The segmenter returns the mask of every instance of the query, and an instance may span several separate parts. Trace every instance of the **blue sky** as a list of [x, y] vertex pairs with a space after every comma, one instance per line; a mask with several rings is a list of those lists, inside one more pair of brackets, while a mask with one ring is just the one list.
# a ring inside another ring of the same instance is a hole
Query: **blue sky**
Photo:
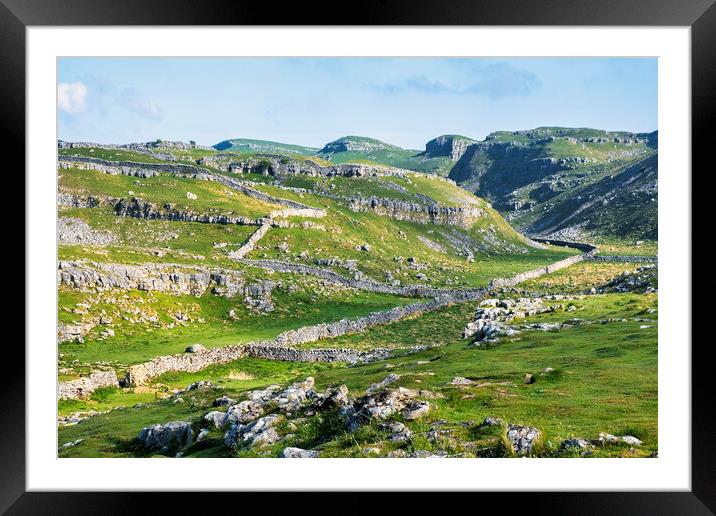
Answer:
[[427, 140], [442, 134], [461, 134], [481, 139], [492, 131], [529, 129], [540, 126], [592, 127], [601, 129], [645, 132], [657, 129], [657, 58], [218, 58], [139, 58], [62, 58], [58, 60], [58, 137], [63, 140], [120, 143], [154, 140], [194, 140], [206, 146], [235, 137], [263, 139], [316, 147], [344, 135], [370, 136], [407, 148], [422, 149]]

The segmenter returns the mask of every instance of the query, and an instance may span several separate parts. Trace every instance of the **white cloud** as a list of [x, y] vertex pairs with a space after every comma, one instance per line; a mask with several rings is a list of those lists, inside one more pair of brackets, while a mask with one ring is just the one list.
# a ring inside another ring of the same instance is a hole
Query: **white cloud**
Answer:
[[77, 82], [73, 83], [59, 83], [57, 88], [58, 96], [58, 110], [69, 113], [76, 113], [84, 110], [87, 93], [87, 87], [81, 82]]
[[126, 88], [122, 90], [118, 99], [120, 105], [129, 111], [141, 116], [151, 119], [160, 120], [163, 116], [162, 108], [152, 99], [146, 96], [134, 88]]

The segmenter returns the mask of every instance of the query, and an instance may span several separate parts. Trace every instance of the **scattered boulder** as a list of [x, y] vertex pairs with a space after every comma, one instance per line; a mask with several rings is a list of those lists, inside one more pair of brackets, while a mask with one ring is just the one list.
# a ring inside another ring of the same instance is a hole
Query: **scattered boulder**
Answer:
[[320, 455], [316, 450], [307, 450], [299, 448], [293, 447], [287, 447], [282, 450], [279, 456], [281, 458], [316, 458]]
[[403, 415], [406, 420], [414, 420], [422, 417], [428, 413], [430, 409], [430, 404], [426, 401], [411, 401], [403, 410]]
[[630, 435], [625, 435], [620, 438], [623, 442], [632, 446], [640, 446], [642, 443], [642, 441], [635, 437]]
[[351, 402], [348, 396], [348, 389], [346, 385], [340, 385], [339, 387], [327, 389], [325, 393], [320, 395], [316, 395], [315, 400], [307, 410], [306, 415], [312, 415], [319, 411], [326, 410], [337, 407], [341, 408], [349, 406]]
[[507, 438], [511, 446], [513, 452], [518, 455], [526, 455], [530, 453], [537, 439], [540, 437], [541, 433], [537, 428], [510, 424], [507, 431]]
[[234, 405], [230, 406], [226, 414], [225, 420], [222, 426], [224, 426], [228, 423], [235, 423], [246, 424], [260, 417], [263, 413], [263, 408], [261, 404], [250, 400], [246, 400]]
[[524, 383], [527, 384], [531, 384], [535, 383], [535, 379], [534, 375], [530, 373], [526, 373], [524, 377]]
[[202, 381], [194, 382], [186, 388], [186, 391], [201, 390], [207, 390], [213, 387], [213, 383], [207, 380]]
[[381, 428], [385, 429], [391, 433], [388, 439], [393, 442], [403, 442], [407, 441], [411, 439], [413, 434], [403, 423], [397, 422], [392, 422], [381, 425]]
[[298, 382], [293, 384], [281, 392], [273, 398], [278, 408], [283, 412], [289, 414], [295, 412], [300, 409], [306, 400], [314, 397], [316, 391], [313, 391], [314, 381], [313, 377], [308, 377], [302, 382]]
[[349, 430], [353, 431], [363, 424], [371, 420], [384, 420], [396, 413], [404, 409], [418, 394], [416, 391], [400, 387], [399, 388], [366, 395], [354, 401], [353, 405], [343, 408], [343, 416], [346, 417]]
[[236, 404], [237, 401], [225, 395], [222, 396], [218, 398], [216, 398], [213, 402], [213, 406], [217, 407], [222, 406], [230, 406]]
[[463, 377], [454, 377], [451, 382], [451, 385], [460, 386], [464, 386], [471, 385], [474, 383], [473, 381]]
[[197, 195], [191, 192], [186, 192], [186, 198], [189, 199], [195, 200], [198, 198]]
[[483, 421], [479, 426], [482, 427], [500, 426], [504, 425], [504, 421], [502, 419], [488, 416]]
[[281, 418], [277, 415], [268, 415], [245, 425], [236, 423], [232, 425], [230, 429], [224, 434], [224, 444], [230, 448], [236, 448], [242, 446], [257, 446], [274, 443], [280, 440], [280, 436], [274, 428]]
[[579, 438], [572, 438], [564, 440], [561, 444], [562, 448], [569, 449], [585, 449], [589, 448], [590, 444], [588, 440], [583, 439]]
[[189, 422], [177, 421], [164, 424], [156, 424], [150, 427], [146, 427], [141, 430], [137, 438], [143, 445], [146, 449], [162, 453], [180, 450], [192, 444], [193, 436], [193, 431]]
[[206, 351], [206, 348], [201, 344], [194, 344], [189, 346], [185, 349], [186, 354], [187, 353], [197, 353], [201, 352]]

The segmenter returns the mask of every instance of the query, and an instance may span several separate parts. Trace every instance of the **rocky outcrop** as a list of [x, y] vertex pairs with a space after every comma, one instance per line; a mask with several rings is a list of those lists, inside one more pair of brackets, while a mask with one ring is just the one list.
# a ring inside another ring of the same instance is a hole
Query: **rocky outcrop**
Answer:
[[344, 163], [325, 166], [308, 159], [297, 160], [283, 155], [267, 154], [259, 154], [247, 157], [239, 154], [220, 154], [212, 157], [203, 158], [201, 164], [223, 171], [239, 174], [250, 173], [276, 177], [278, 178], [291, 176], [302, 175], [313, 177], [331, 177], [335, 176], [348, 177], [404, 176], [408, 171], [399, 168], [381, 165]]
[[328, 143], [321, 149], [320, 154], [329, 154], [342, 152], [361, 151], [371, 151], [389, 148], [392, 146], [380, 141], [367, 138], [359, 138], [345, 137]]
[[162, 173], [167, 173], [181, 175], [188, 175], [210, 173], [206, 168], [196, 166], [177, 163], [155, 163], [151, 162], [117, 161], [104, 160], [99, 158], [80, 156], [72, 156], [62, 155], [59, 159], [59, 164], [60, 168], [81, 168], [98, 170], [110, 174], [121, 174], [142, 177], [152, 177]]
[[228, 298], [244, 292], [245, 280], [240, 272], [228, 270], [209, 270], [169, 264], [149, 264], [139, 265], [107, 264], [84, 261], [60, 261], [58, 265], [57, 278], [58, 286], [62, 285], [79, 290], [104, 290], [112, 288], [167, 292], [200, 296], [210, 289], [214, 293]]
[[82, 321], [71, 323], [65, 323], [59, 322], [57, 326], [57, 337], [59, 343], [70, 341], [84, 343], [84, 338], [97, 324], [97, 320], [86, 321]]
[[118, 379], [114, 370], [107, 371], [95, 371], [84, 377], [74, 380], [58, 383], [58, 399], [76, 399], [86, 397], [100, 387], [118, 386]]
[[281, 218], [295, 217], [312, 218], [322, 218], [326, 216], [326, 211], [321, 209], [309, 208], [288, 208], [281, 210], [275, 210], [269, 214], [270, 219]]
[[107, 196], [82, 196], [64, 192], [60, 192], [57, 196], [57, 202], [58, 206], [64, 206], [78, 208], [94, 208], [108, 205], [113, 206], [121, 199]]
[[97, 160], [101, 162], [94, 162], [95, 158], [90, 158], [72, 157], [68, 159], [61, 157], [58, 163], [60, 169], [74, 168], [78, 169], [95, 170], [112, 175], [124, 175], [144, 178], [153, 177], [159, 175], [159, 171], [146, 168], [144, 164], [128, 162], [123, 162], [116, 164], [110, 161]]
[[436, 204], [422, 204], [375, 197], [363, 198], [357, 197], [348, 199], [348, 208], [357, 212], [370, 211], [379, 215], [385, 216], [399, 220], [404, 220], [421, 223], [429, 223], [449, 225], [469, 229], [485, 212], [479, 207], [455, 207]]
[[105, 246], [115, 241], [117, 236], [109, 232], [93, 230], [84, 220], [78, 218], [60, 217], [57, 222], [57, 240], [59, 244], [66, 244], [70, 245], [77, 244], [83, 244], [99, 246]]
[[257, 225], [262, 224], [262, 219], [253, 219], [245, 217], [237, 217], [219, 214], [214, 215], [210, 214], [198, 214], [192, 211], [176, 209], [174, 205], [168, 203], [161, 206], [135, 197], [130, 199], [121, 199], [115, 204], [114, 209], [116, 215], [120, 216], [147, 219], [218, 224]]
[[137, 439], [146, 449], [150, 451], [164, 454], [181, 450], [191, 445], [193, 441], [193, 431], [189, 422], [179, 421], [175, 421], [164, 424], [156, 424], [150, 427], [143, 428], [138, 435]]
[[438, 157], [443, 156], [448, 157], [454, 161], [458, 161], [463, 155], [469, 146], [476, 141], [466, 137], [451, 135], [442, 135], [426, 143], [425, 155], [432, 157]]

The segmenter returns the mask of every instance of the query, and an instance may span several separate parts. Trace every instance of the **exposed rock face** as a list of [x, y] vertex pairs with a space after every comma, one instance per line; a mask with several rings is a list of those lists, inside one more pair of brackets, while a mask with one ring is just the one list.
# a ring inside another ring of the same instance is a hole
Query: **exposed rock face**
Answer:
[[157, 424], [150, 427], [143, 428], [138, 435], [137, 439], [149, 450], [161, 453], [165, 453], [177, 451], [191, 445], [193, 438], [193, 432], [190, 423], [181, 421], [175, 421], [164, 424]]
[[249, 157], [227, 153], [201, 159], [201, 164], [207, 165], [217, 169], [238, 174], [247, 173], [261, 174], [267, 176], [282, 177], [300, 175], [315, 177], [330, 177], [334, 176], [351, 177], [383, 176], [388, 175], [401, 177], [408, 171], [398, 168], [380, 165], [343, 163], [327, 166], [320, 165], [309, 159], [298, 161], [282, 155], [262, 154]]
[[116, 240], [116, 236], [108, 232], [94, 230], [82, 219], [76, 218], [60, 217], [57, 222], [57, 238], [59, 244], [85, 244], [103, 246], [110, 244]]
[[106, 264], [82, 261], [72, 262], [62, 261], [58, 263], [57, 284], [81, 290], [103, 290], [112, 288], [167, 292], [200, 296], [210, 289], [214, 294], [226, 297], [231, 297], [244, 292], [245, 280], [240, 272], [228, 270], [212, 270], [170, 265], [147, 264], [139, 266], [116, 264]]
[[[124, 175], [145, 178], [153, 177], [159, 175], [159, 171], [147, 169], [138, 164], [128, 162], [124, 162], [120, 164], [113, 164], [113, 162], [105, 161], [97, 163], [74, 157], [70, 158], [61, 157], [58, 163], [59, 169], [73, 168], [89, 170], [95, 170], [112, 175]], [[94, 158], [85, 158], [91, 160]]]
[[97, 389], [102, 387], [115, 386], [119, 385], [118, 379], [114, 370], [107, 371], [95, 371], [84, 377], [72, 381], [60, 382], [58, 386], [58, 399], [76, 399], [86, 397]]
[[454, 161], [458, 161], [463, 156], [469, 145], [475, 143], [475, 141], [465, 137], [450, 135], [443, 135], [427, 142], [426, 147], [425, 154], [431, 157], [445, 156]]
[[200, 214], [190, 211], [177, 209], [171, 204], [167, 204], [160, 206], [135, 197], [130, 199], [121, 199], [115, 204], [114, 209], [116, 215], [121, 216], [146, 219], [221, 224], [254, 225], [258, 225], [262, 223], [261, 219], [253, 219], [245, 217], [224, 215], [225, 214]]
[[89, 320], [73, 323], [65, 323], [59, 322], [57, 328], [58, 342], [64, 342], [68, 341], [83, 342], [83, 338], [97, 325], [98, 321], [94, 320]]
[[104, 196], [82, 196], [63, 192], [57, 194], [57, 202], [58, 206], [65, 206], [79, 208], [93, 208], [108, 205], [114, 206], [119, 200], [119, 198], [115, 198]]
[[484, 213], [482, 209], [477, 207], [460, 207], [444, 206], [436, 204], [420, 204], [376, 197], [364, 198], [349, 198], [349, 209], [359, 212], [369, 211], [398, 220], [406, 220], [421, 223], [431, 223], [457, 226], [468, 230]]

